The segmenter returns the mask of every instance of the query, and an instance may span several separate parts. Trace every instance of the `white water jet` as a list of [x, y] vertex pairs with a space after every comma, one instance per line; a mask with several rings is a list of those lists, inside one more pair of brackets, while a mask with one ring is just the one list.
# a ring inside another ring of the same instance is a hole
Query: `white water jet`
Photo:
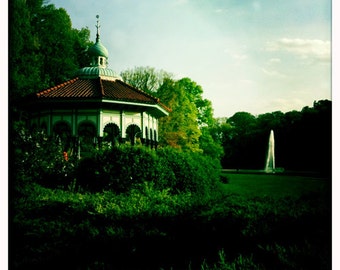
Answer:
[[274, 132], [275, 131], [271, 130], [269, 138], [268, 147], [268, 149], [266, 161], [265, 172], [270, 173], [274, 173], [275, 171], [275, 145], [274, 136]]

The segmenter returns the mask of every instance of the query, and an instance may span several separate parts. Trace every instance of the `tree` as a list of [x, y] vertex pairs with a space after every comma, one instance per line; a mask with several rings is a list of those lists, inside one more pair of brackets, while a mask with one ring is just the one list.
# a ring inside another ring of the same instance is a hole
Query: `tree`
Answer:
[[236, 133], [238, 135], [244, 135], [248, 133], [251, 133], [254, 128], [255, 128], [256, 124], [256, 117], [253, 115], [247, 112], [237, 112], [231, 117], [226, 121], [235, 127]]
[[[9, 25], [9, 69], [10, 73], [9, 80], [9, 90], [10, 88], [9, 96], [10, 100], [23, 96], [34, 91], [34, 87], [41, 87], [45, 86], [40, 81], [40, 72], [42, 59], [39, 53], [39, 46], [38, 37], [31, 25], [32, 19], [37, 16], [38, 8], [42, 5], [42, 1], [27, 1], [15, 0], [9, 2], [10, 6], [9, 19], [11, 23]], [[37, 4], [35, 5], [29, 5], [31, 4]]]
[[190, 101], [195, 104], [197, 116], [197, 123], [200, 130], [201, 134], [199, 138], [199, 147], [203, 152], [205, 154], [218, 159], [223, 155], [223, 149], [220, 143], [217, 139], [213, 137], [215, 121], [213, 117], [213, 110], [211, 101], [203, 98], [203, 91], [202, 87], [195, 82], [188, 78], [183, 78], [178, 81], [178, 83], [184, 90]]
[[166, 72], [162, 70], [155, 70], [155, 68], [149, 67], [136, 67], [133, 69], [129, 69], [121, 72], [121, 76], [124, 81], [129, 84], [145, 92], [150, 94], [157, 95], [157, 91], [163, 83], [165, 79], [170, 79], [174, 76], [170, 73]]
[[158, 89], [157, 94], [164, 104], [165, 104], [173, 110], [168, 117], [160, 118], [159, 125], [160, 145], [169, 145], [176, 148], [179, 148], [185, 151], [200, 151], [199, 146], [199, 139], [201, 132], [198, 127], [197, 118], [197, 111], [194, 103], [192, 103], [187, 94], [184, 87], [180, 83], [170, 79], [166, 79], [161, 87]]
[[197, 120], [200, 127], [205, 126], [209, 126], [213, 125], [214, 120], [213, 117], [213, 111], [211, 101], [203, 98], [203, 91], [202, 87], [195, 82], [193, 81], [189, 78], [183, 78], [178, 81], [178, 82], [184, 90], [186, 94], [188, 94], [189, 99], [195, 104], [197, 110], [197, 114], [198, 118]]
[[80, 64], [89, 63], [89, 59], [84, 56], [84, 52], [88, 46], [92, 44], [89, 40], [90, 33], [88, 29], [77, 30], [72, 28], [71, 20], [65, 9], [62, 8], [56, 9], [54, 5], [45, 5], [43, 0], [28, 1], [18, 0], [10, 1], [10, 18], [11, 22], [10, 27], [9, 65], [10, 75], [9, 81], [10, 91], [10, 99], [12, 100], [38, 91], [69, 79], [77, 69], [81, 67]]
[[228, 140], [225, 140], [223, 145], [226, 155], [223, 160], [223, 165], [226, 166], [235, 168], [260, 169], [264, 167], [267, 136], [265, 132], [263, 134], [258, 128], [258, 122], [255, 116], [247, 112], [238, 112], [228, 119], [227, 118], [227, 123], [231, 125], [231, 127], [225, 137]]
[[276, 112], [262, 114], [257, 117], [257, 128], [265, 131], [268, 132], [271, 130], [276, 130], [282, 128], [280, 127], [284, 124], [285, 118], [284, 120], [285, 114], [280, 111], [274, 111]]
[[220, 160], [224, 153], [224, 151], [220, 141], [215, 139], [212, 135], [212, 130], [209, 126], [205, 126], [200, 129], [201, 131], [201, 135], [199, 139], [200, 150], [201, 149], [202, 149], [204, 154], [213, 158], [216, 159]]
[[170, 145], [177, 148], [188, 149], [196, 151], [200, 148], [204, 153], [218, 159], [222, 155], [223, 150], [219, 143], [215, 141], [208, 127], [214, 124], [213, 112], [212, 105], [210, 101], [202, 97], [203, 91], [202, 87], [195, 82], [188, 78], [183, 78], [177, 81], [174, 80], [172, 74], [162, 70], [158, 71], [150, 67], [137, 67], [121, 72], [122, 79], [131, 85], [160, 98], [162, 102], [172, 109], [172, 113], [165, 119], [160, 119], [160, 143], [164, 145]]

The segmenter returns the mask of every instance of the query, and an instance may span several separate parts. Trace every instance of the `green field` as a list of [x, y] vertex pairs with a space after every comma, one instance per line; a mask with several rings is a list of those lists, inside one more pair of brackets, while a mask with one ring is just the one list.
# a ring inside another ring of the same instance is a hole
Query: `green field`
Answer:
[[325, 192], [330, 186], [330, 180], [325, 178], [305, 176], [299, 176], [279, 174], [257, 174], [235, 173], [229, 173], [223, 172], [222, 175], [227, 177], [229, 183], [222, 186], [224, 191], [229, 194], [235, 194], [245, 196], [249, 198], [254, 197], [258, 197], [269, 196], [275, 198], [280, 198], [288, 196], [297, 198], [303, 195], [310, 194], [308, 193]]

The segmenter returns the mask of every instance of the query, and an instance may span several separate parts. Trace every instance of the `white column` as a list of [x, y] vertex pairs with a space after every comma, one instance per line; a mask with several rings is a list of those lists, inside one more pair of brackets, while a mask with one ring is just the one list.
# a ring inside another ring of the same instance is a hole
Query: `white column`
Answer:
[[125, 114], [123, 110], [120, 113], [120, 122], [121, 136], [122, 138], [126, 138], [126, 134], [125, 119]]
[[103, 112], [101, 108], [98, 115], [98, 120], [97, 118], [98, 123], [97, 125], [99, 128], [99, 132], [97, 132], [99, 135], [99, 137], [103, 137], [103, 132], [104, 128], [103, 123]]

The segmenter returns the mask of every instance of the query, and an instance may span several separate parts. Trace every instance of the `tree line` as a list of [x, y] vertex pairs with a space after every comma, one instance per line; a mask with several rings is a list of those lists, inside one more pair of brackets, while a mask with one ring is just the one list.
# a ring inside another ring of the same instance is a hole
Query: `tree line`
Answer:
[[[327, 100], [314, 101], [313, 107], [306, 107], [299, 111], [293, 111], [285, 113], [278, 111], [255, 116], [247, 112], [238, 112], [228, 118], [214, 118], [212, 104], [210, 100], [203, 98], [203, 91], [202, 87], [189, 78], [174, 79], [172, 73], [150, 67], [137, 67], [120, 72], [124, 81], [138, 88], [159, 98], [171, 111], [168, 117], [160, 118], [159, 129], [160, 146], [170, 146], [186, 151], [200, 152], [220, 161], [223, 167], [232, 168], [263, 169], [270, 130], [274, 130], [276, 145], [276, 165], [289, 170], [313, 170], [329, 172], [331, 164], [331, 101]], [[89, 40], [90, 34], [89, 28], [73, 29], [70, 17], [65, 9], [56, 7], [42, 0], [15, 0], [10, 2], [9, 65], [10, 74], [9, 79], [9, 101], [13, 106], [12, 101], [23, 96], [55, 85], [71, 78], [77, 69], [88, 65], [89, 59], [86, 53], [87, 48], [94, 43]], [[15, 111], [15, 106], [10, 107], [11, 111]]]
[[274, 130], [276, 166], [289, 170], [317, 171], [323, 173], [330, 173], [331, 169], [332, 155], [332, 103], [328, 100], [315, 101], [312, 107], [305, 106], [301, 111], [291, 111], [284, 113], [280, 111], [262, 114], [255, 116], [246, 112], [238, 112], [228, 119], [221, 120], [218, 129], [223, 147], [224, 151], [224, 156], [221, 161], [223, 166], [228, 168], [253, 169], [263, 169], [265, 165], [265, 161], [267, 152], [270, 131]]

